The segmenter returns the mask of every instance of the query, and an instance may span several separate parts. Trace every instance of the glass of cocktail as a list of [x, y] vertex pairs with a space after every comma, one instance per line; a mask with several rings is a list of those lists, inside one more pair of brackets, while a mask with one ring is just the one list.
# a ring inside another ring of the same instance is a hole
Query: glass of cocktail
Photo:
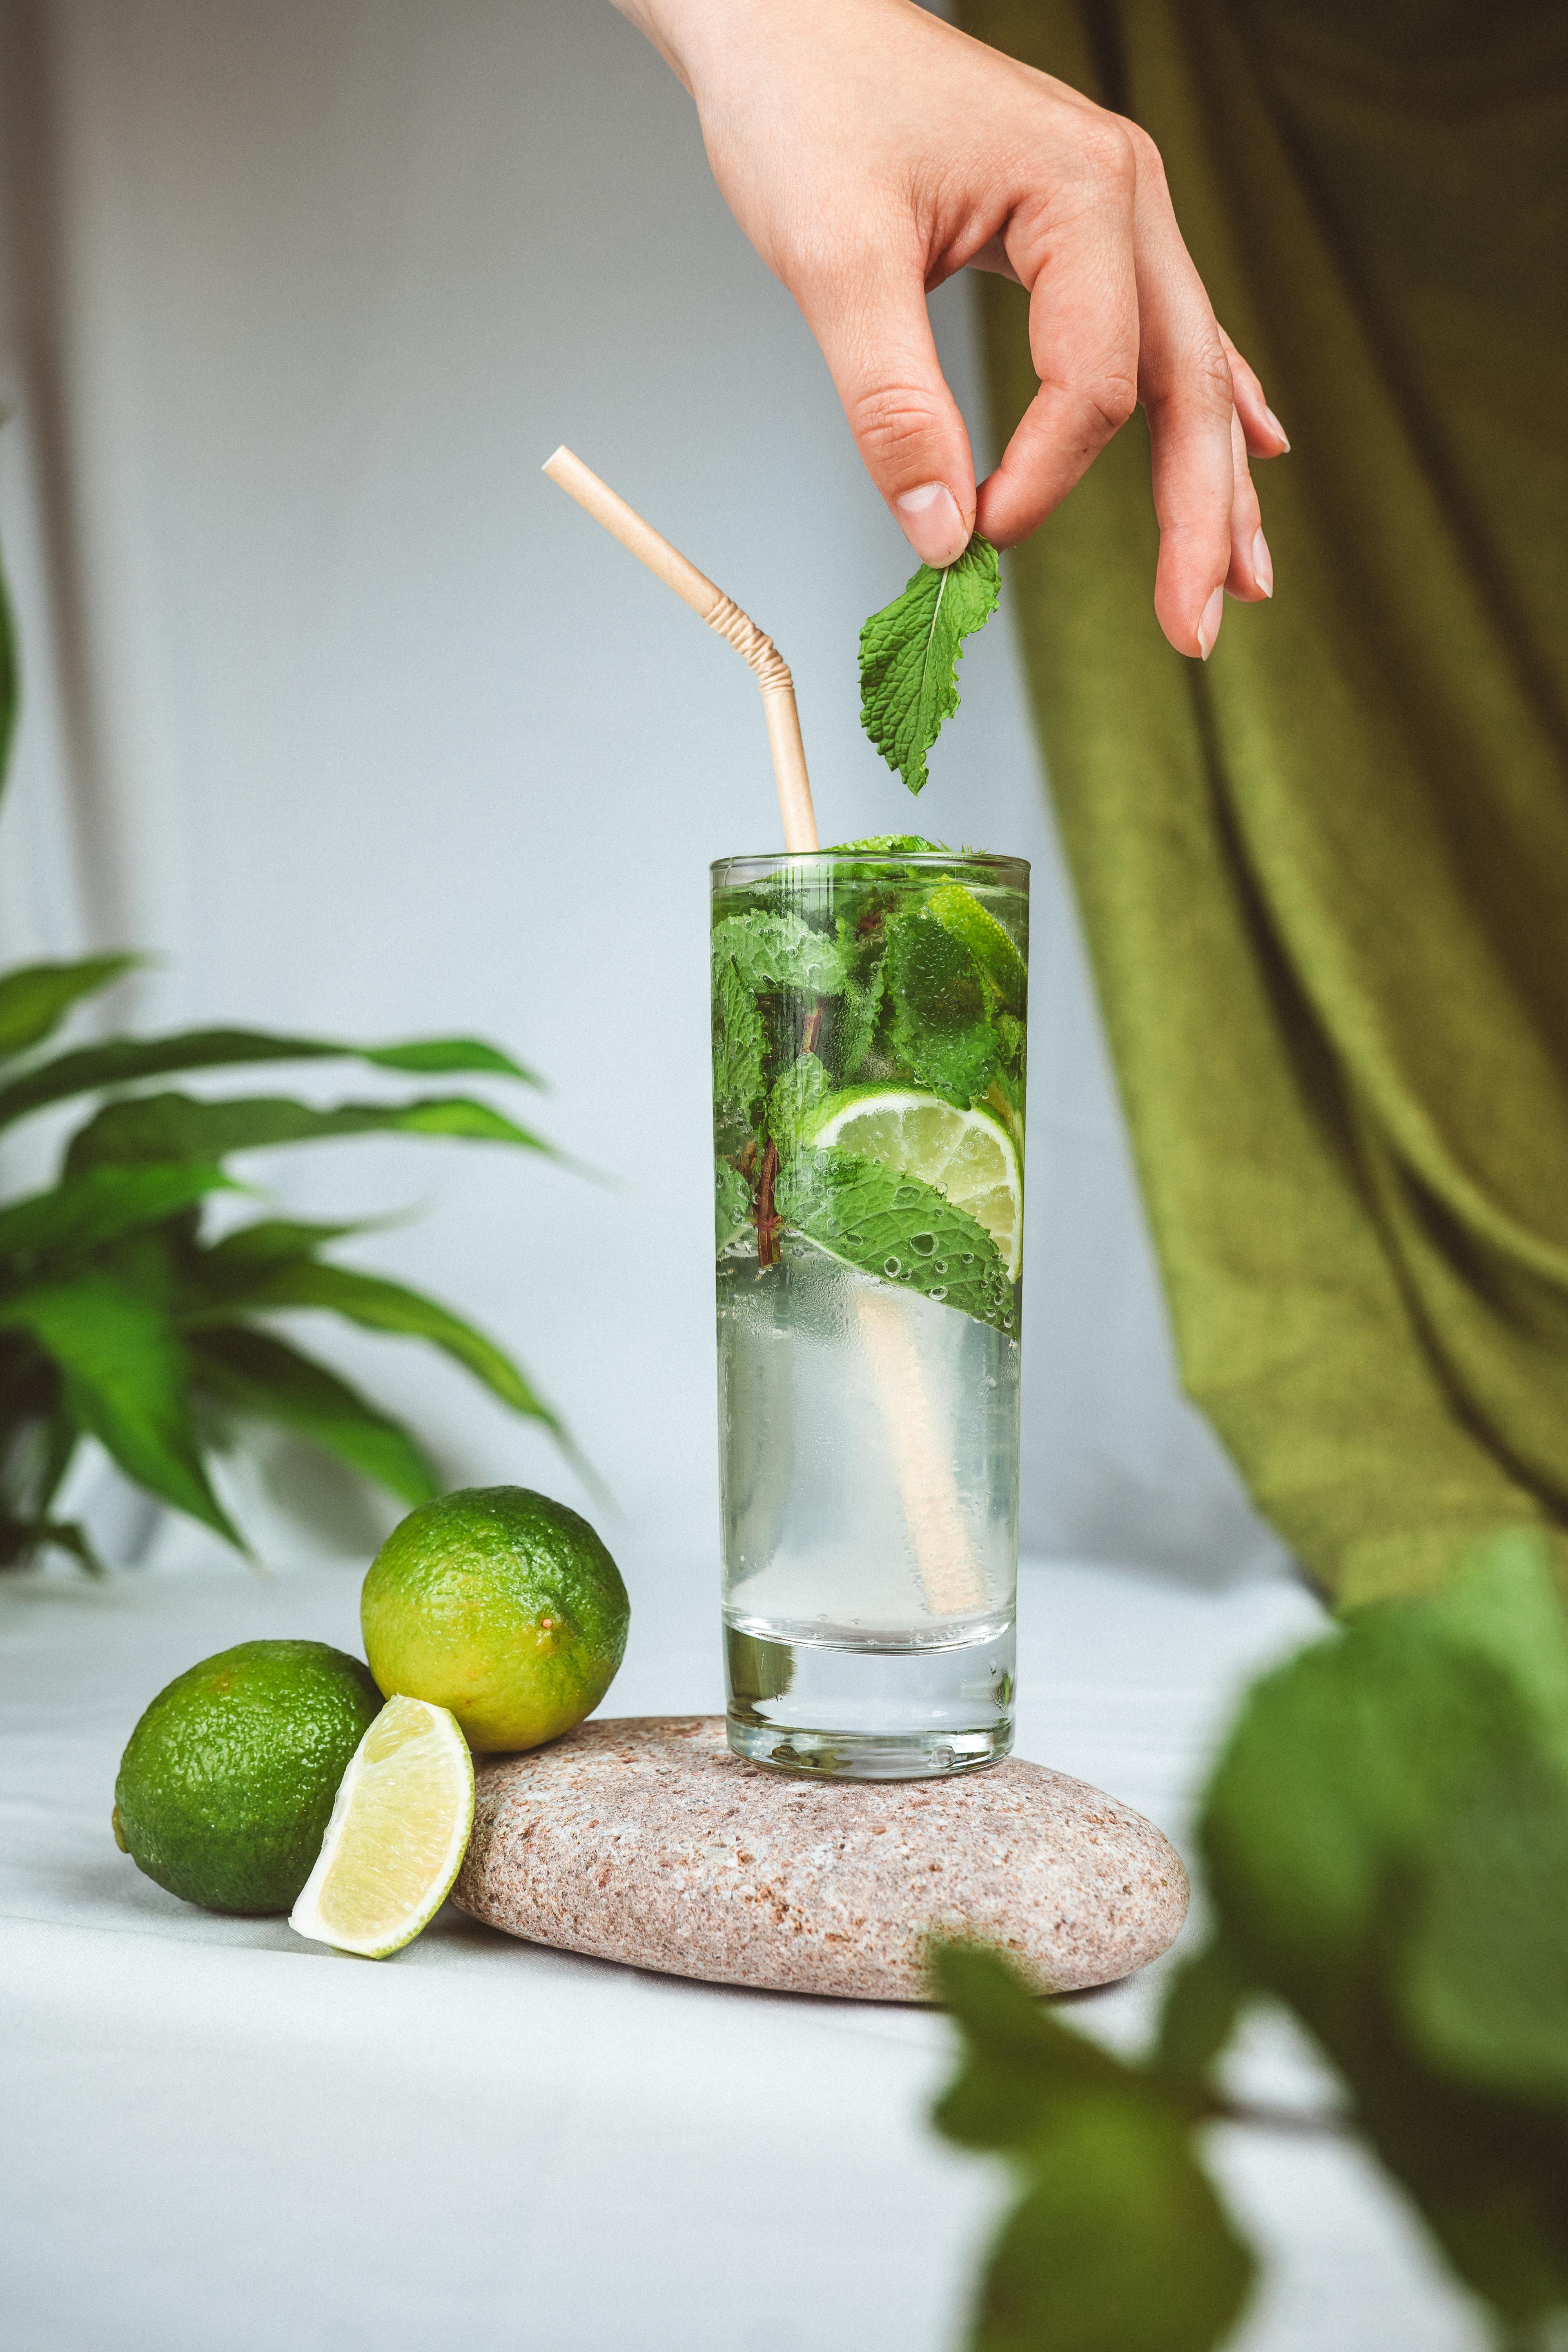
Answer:
[[773, 1767], [853, 1779], [914, 1779], [984, 1766], [1007, 1754], [1013, 1739], [1028, 887], [1026, 861], [888, 843], [808, 854], [729, 857], [711, 868], [719, 1384], [729, 1741], [735, 1752]]

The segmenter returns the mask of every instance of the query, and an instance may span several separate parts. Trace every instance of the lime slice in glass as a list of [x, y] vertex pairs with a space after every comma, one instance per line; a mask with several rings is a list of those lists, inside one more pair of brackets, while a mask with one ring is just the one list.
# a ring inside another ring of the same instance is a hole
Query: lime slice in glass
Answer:
[[320, 1855], [289, 1920], [300, 1935], [363, 1957], [384, 1958], [406, 1945], [426, 1927], [445, 1900], [463, 1858], [472, 1826], [474, 1792], [472, 1757], [456, 1719], [446, 1708], [398, 1695], [388, 1700], [364, 1735], [339, 1788]]
[[1017, 1280], [1022, 1255], [1022, 1178], [1017, 1155], [1009, 1136], [997, 1119], [980, 1108], [961, 1109], [924, 1092], [878, 1088], [831, 1097], [809, 1139], [816, 1149], [837, 1147], [933, 1186], [991, 1233], [1011, 1279]]

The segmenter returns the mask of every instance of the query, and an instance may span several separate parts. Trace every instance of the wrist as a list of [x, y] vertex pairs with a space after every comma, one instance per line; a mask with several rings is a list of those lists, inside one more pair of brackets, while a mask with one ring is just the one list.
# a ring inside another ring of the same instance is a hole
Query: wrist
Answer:
[[[694, 89], [697, 55], [704, 47], [705, 19], [714, 14], [713, 0], [612, 0], [618, 11], [649, 40], [689, 92]], [[734, 0], [728, 13], [736, 17], [745, 12], [746, 0]]]
[[904, 13], [912, 0], [613, 0], [618, 10], [646, 36], [692, 95], [700, 98], [701, 86], [722, 79], [727, 69], [754, 60], [762, 50], [794, 42], [812, 43], [856, 15]]

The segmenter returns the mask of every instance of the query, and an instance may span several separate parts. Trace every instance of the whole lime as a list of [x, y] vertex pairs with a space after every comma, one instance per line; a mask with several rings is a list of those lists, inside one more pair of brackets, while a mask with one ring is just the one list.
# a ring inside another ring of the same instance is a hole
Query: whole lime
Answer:
[[142, 1714], [124, 1751], [115, 1786], [114, 1833], [144, 1873], [177, 1896], [216, 1911], [250, 1915], [287, 1912], [293, 1906], [318, 1856], [339, 1783], [382, 1699], [363, 1664], [325, 1643], [300, 1640], [260, 1640], [237, 1645], [194, 1665], [160, 1693]]
[[582, 1721], [601, 1701], [624, 1657], [630, 1608], [619, 1570], [595, 1530], [577, 1512], [535, 1491], [500, 1486], [458, 1490], [416, 1507], [389, 1536], [368, 1571], [361, 1598], [365, 1652], [382, 1692], [416, 1697], [450, 1709], [475, 1751], [524, 1749], [558, 1737]]

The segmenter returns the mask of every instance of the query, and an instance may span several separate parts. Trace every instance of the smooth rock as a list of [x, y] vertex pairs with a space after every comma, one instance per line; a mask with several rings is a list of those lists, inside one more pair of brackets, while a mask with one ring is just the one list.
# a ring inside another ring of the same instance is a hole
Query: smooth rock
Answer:
[[930, 1937], [968, 1937], [1004, 1950], [1041, 1993], [1114, 1981], [1154, 1959], [1175, 1938], [1188, 1906], [1188, 1881], [1175, 1849], [1148, 1821], [1080, 1781], [1020, 1759], [945, 1780], [865, 1784], [816, 1780], [768, 1769], [732, 1757], [719, 1717], [597, 1720], [536, 1752], [477, 1759], [475, 1827], [453, 1899], [474, 1917], [523, 1938], [658, 1971], [762, 1989], [904, 2002], [931, 1999], [921, 1950]]

